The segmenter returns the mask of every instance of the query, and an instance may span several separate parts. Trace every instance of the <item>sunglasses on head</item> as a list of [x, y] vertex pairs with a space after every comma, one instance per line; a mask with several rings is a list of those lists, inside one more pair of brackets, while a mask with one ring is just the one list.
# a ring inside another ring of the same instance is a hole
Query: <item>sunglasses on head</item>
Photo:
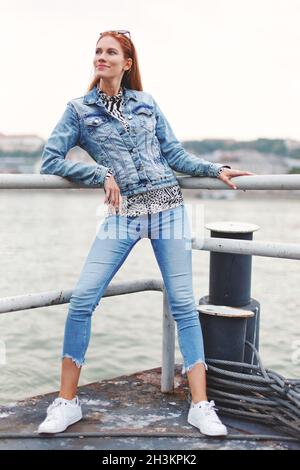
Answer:
[[[129, 38], [131, 38], [130, 32], [127, 30], [113, 30], [109, 31], [105, 31], [105, 33], [110, 32], [118, 34], [128, 35]], [[103, 31], [101, 34], [100, 32], [100, 36], [104, 33]]]

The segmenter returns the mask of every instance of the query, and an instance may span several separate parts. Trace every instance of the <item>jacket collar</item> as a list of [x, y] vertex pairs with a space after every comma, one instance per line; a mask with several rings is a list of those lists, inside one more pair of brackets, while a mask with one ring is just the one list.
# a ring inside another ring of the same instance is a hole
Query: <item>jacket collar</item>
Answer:
[[[90, 104], [101, 103], [101, 99], [98, 94], [97, 91], [97, 85], [95, 85], [92, 90], [85, 95], [84, 94], [83, 103], [86, 104]], [[133, 99], [137, 101], [138, 101], [138, 98], [135, 90], [129, 89], [123, 86], [124, 102], [126, 103], [129, 99]]]

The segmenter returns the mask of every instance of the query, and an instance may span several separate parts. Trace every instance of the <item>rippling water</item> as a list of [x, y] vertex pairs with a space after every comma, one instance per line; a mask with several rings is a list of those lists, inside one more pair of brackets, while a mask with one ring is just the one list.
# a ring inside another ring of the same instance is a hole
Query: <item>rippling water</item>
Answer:
[[[99, 219], [97, 212], [103, 205], [103, 190], [75, 190], [2, 190], [0, 194], [1, 200], [1, 297], [63, 289], [72, 289], [76, 283], [89, 248], [94, 239]], [[92, 334], [86, 358], [88, 362], [82, 369], [79, 385], [161, 365], [162, 327], [162, 296], [160, 292], [143, 292], [102, 299], [93, 315]], [[0, 315], [0, 343], [2, 350], [0, 403], [6, 403], [34, 395], [58, 390], [60, 381], [60, 356], [68, 304], [9, 313]], [[270, 258], [257, 256], [252, 259], [252, 297], [261, 302], [260, 352], [264, 365], [274, 369], [286, 377], [296, 378], [300, 376], [300, 339], [299, 326], [300, 303], [299, 299], [300, 271], [299, 261]], [[199, 227], [193, 227], [193, 232], [209, 235], [209, 231], [203, 229], [203, 223], [215, 221], [238, 221], [259, 224], [260, 230], [254, 233], [254, 240], [300, 243], [299, 199], [261, 199], [209, 200], [191, 199], [183, 189], [186, 205], [196, 201], [203, 210], [204, 220]], [[162, 278], [152, 250], [150, 240], [142, 239], [133, 249], [112, 281], [147, 278]], [[196, 302], [204, 295], [208, 294], [209, 252], [193, 250], [194, 289]], [[182, 363], [182, 358], [176, 340], [176, 362]]]

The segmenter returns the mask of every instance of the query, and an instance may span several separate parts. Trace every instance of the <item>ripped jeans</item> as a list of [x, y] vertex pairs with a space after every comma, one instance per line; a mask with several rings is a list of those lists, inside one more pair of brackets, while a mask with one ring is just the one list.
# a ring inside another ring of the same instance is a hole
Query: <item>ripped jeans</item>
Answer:
[[124, 262], [131, 250], [140, 239], [145, 237], [150, 239], [157, 262], [161, 272], [165, 287], [170, 311], [177, 325], [178, 340], [179, 346], [184, 362], [182, 369], [182, 375], [188, 371], [197, 363], [203, 363], [206, 369], [202, 331], [194, 298], [192, 279], [192, 250], [190, 225], [185, 204], [172, 208], [155, 213], [129, 217], [116, 214], [107, 216], [101, 224], [84, 264], [78, 281], [70, 299], [68, 315], [66, 320], [62, 358], [69, 357], [80, 368], [85, 362], [85, 356], [90, 339], [92, 315], [108, 285], [115, 274]]

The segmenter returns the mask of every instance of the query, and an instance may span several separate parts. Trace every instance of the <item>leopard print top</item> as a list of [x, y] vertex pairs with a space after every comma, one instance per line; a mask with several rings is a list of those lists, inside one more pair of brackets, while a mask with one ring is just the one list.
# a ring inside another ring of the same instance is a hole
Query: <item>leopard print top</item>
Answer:
[[[150, 190], [144, 193], [135, 194], [127, 197], [123, 196], [119, 209], [118, 214], [122, 216], [136, 216], [154, 213], [181, 205], [184, 203], [182, 193], [179, 184], [175, 184], [168, 187]], [[110, 96], [97, 87], [97, 91], [108, 112], [121, 121], [126, 131], [129, 131], [129, 125], [122, 114], [123, 104], [123, 89], [121, 87], [117, 95]], [[115, 214], [115, 210], [110, 204], [108, 207], [108, 215]], [[113, 173], [109, 170], [106, 176], [107, 178]]]

